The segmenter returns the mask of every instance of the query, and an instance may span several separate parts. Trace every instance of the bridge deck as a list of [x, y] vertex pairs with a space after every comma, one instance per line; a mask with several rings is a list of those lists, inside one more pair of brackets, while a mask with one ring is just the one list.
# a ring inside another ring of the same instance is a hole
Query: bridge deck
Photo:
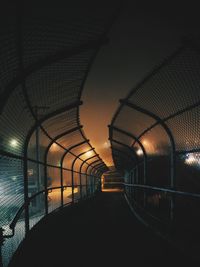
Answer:
[[121, 264], [121, 266], [181, 266], [184, 262], [185, 266], [194, 266], [191, 259], [172, 248], [158, 237], [153, 234], [145, 227], [139, 223], [130, 210], [124, 198], [122, 193], [110, 192], [99, 193], [92, 199], [83, 201], [73, 207], [69, 207], [50, 215], [36, 226], [30, 233], [28, 237], [23, 243], [20, 249], [15, 256], [11, 265], [12, 267], [43, 266], [53, 267], [74, 265], [72, 266], [113, 266]]

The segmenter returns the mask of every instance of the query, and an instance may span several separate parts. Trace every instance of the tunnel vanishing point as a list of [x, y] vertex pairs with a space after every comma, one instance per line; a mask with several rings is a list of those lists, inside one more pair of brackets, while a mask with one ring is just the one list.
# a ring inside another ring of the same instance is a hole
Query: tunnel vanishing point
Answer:
[[[111, 7], [93, 3], [90, 7], [71, 5], [67, 7], [50, 5], [40, 8], [28, 1], [20, 5], [12, 5], [8, 3], [1, 9], [0, 50], [0, 246], [0, 267], [13, 266], [67, 266], [67, 262], [73, 254], [73, 264], [78, 267], [80, 263], [95, 266], [104, 258], [108, 257], [109, 266], [115, 266], [118, 260], [124, 263], [128, 259], [138, 266], [170, 266], [174, 266], [182, 260], [195, 261], [199, 261], [200, 235], [200, 179], [200, 62], [199, 43], [195, 38], [187, 37], [180, 40], [180, 44], [154, 67], [125, 95], [121, 92], [118, 106], [107, 128], [110, 147], [106, 148], [112, 153], [113, 166], [108, 166], [87, 137], [80, 119], [80, 106], [84, 105], [82, 98], [87, 78], [99, 51], [109, 43], [111, 29], [120, 15], [120, 9], [117, 3]], [[92, 265], [90, 254], [97, 258]]]

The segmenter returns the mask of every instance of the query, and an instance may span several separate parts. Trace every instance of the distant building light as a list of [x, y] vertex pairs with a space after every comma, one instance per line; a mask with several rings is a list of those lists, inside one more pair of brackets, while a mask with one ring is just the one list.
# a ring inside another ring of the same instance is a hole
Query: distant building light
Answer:
[[28, 169], [28, 176], [32, 176], [34, 172], [33, 169]]
[[141, 156], [139, 155], [143, 155], [143, 153], [142, 149], [139, 149], [136, 151], [137, 155]]
[[10, 178], [14, 181], [17, 180], [17, 176], [12, 176], [12, 178]]
[[17, 147], [19, 143], [18, 142], [16, 139], [12, 139], [10, 142], [10, 146], [14, 148]]
[[58, 168], [59, 167], [61, 167], [61, 162], [59, 160], [57, 163]]
[[188, 153], [190, 154], [186, 154], [185, 163], [185, 164], [190, 165], [194, 165], [192, 166], [196, 165], [200, 165], [200, 154], [198, 153]]

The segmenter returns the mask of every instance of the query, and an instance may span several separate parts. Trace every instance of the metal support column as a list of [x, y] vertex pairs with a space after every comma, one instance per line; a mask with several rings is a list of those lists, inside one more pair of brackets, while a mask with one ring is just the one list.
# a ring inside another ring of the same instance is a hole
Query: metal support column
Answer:
[[[89, 140], [85, 140], [81, 142], [74, 145], [67, 149], [65, 153], [63, 154], [61, 158], [60, 164], [61, 170], [60, 168], [61, 174], [62, 184], [63, 182], [63, 164], [64, 160], [68, 153], [72, 153], [71, 150], [75, 149], [73, 148], [77, 148], [77, 147], [89, 142]], [[62, 198], [63, 196], [63, 191], [62, 193]]]
[[4, 241], [3, 230], [4, 232], [3, 228], [0, 228], [0, 267], [3, 267], [3, 261], [2, 248]]
[[27, 167], [28, 163], [27, 154], [26, 152], [24, 155], [24, 195], [25, 211], [25, 233], [26, 235], [29, 231], [29, 203], [28, 186], [28, 165]]
[[[80, 175], [79, 173], [80, 181], [80, 194], [82, 200], [82, 182], [81, 178], [82, 174], [82, 168], [85, 163], [89, 160], [98, 156], [97, 154], [93, 156], [88, 158], [81, 163], [83, 164], [81, 164], [79, 169]], [[101, 159], [97, 160], [98, 161]]]
[[79, 154], [73, 161], [71, 167], [71, 175], [72, 189], [72, 203], [74, 203], [74, 166], [76, 162], [77, 159], [80, 159], [80, 155], [81, 156], [85, 154], [90, 151], [92, 151], [95, 149], [93, 148], [92, 148], [88, 150]]
[[[122, 99], [124, 100], [120, 100], [120, 103], [125, 105], [142, 113], [152, 118], [157, 122], [143, 132], [138, 138], [139, 139], [140, 138], [147, 132], [157, 125], [161, 125], [165, 131], [169, 138], [171, 147], [171, 151], [170, 156], [171, 160], [170, 169], [170, 185], [171, 189], [175, 190], [176, 188], [175, 174], [176, 154], [176, 148], [174, 138], [172, 133], [170, 129], [163, 119], [160, 118], [160, 117], [153, 113], [145, 109], [130, 102], [126, 99]], [[174, 197], [175, 196], [171, 195], [170, 206], [170, 219], [172, 223], [174, 219], [174, 208], [175, 202]]]

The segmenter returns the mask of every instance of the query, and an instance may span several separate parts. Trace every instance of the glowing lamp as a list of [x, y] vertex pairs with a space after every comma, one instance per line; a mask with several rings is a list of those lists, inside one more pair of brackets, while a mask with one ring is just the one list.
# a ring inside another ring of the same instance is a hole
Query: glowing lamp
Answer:
[[14, 148], [18, 146], [18, 141], [16, 139], [12, 139], [10, 142], [10, 146]]
[[50, 148], [51, 151], [58, 151], [59, 150], [59, 146], [55, 143], [53, 143]]
[[138, 149], [136, 153], [138, 154], [136, 155], [140, 155], [138, 156], [143, 155], [143, 153], [142, 149]]
[[87, 151], [84, 155], [87, 157], [91, 157], [93, 155], [93, 151]]

